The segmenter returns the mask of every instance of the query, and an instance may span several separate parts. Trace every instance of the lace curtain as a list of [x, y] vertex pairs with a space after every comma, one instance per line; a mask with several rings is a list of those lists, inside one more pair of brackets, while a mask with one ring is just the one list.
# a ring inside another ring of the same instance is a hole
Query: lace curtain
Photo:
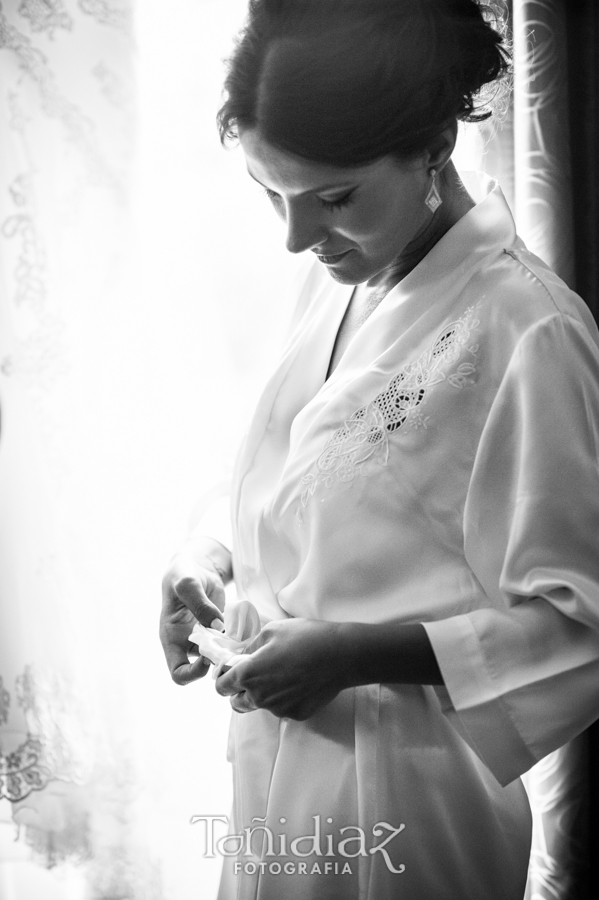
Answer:
[[[111, 330], [119, 319], [116, 298], [126, 248], [127, 214], [134, 122], [132, 11], [127, 2], [40, 0], [4, 0], [0, 5], [0, 400], [2, 416], [0, 440], [0, 799], [0, 896], [9, 900], [73, 897], [160, 897], [157, 868], [143, 834], [143, 802], [135, 759], [134, 736], [128, 732], [119, 672], [97, 662], [106, 656], [108, 622], [116, 623], [114, 601], [105, 598], [93, 559], [94, 519], [103, 493], [89, 488], [111, 477], [99, 421], [87, 436], [79, 428], [103, 414], [102, 402], [85, 392], [84, 377], [93, 334], [101, 342], [99, 310], [113, 294]], [[109, 651], [118, 655], [121, 649], [114, 642]], [[93, 467], [88, 451], [94, 442]]]
[[[281, 285], [291, 283], [303, 262], [285, 255], [277, 220], [244, 172], [240, 154], [221, 151], [213, 124], [225, 56], [244, 13], [245, 0], [173, 0], [166, 6], [143, 0], [134, 12], [130, 0], [0, 0], [0, 505], [0, 900], [110, 900], [179, 900], [215, 896], [220, 860], [205, 857], [202, 825], [190, 826], [192, 816], [228, 815], [231, 779], [225, 759], [228, 707], [205, 682], [182, 690], [170, 684], [156, 635], [160, 577], [171, 553], [183, 537], [193, 501], [226, 476], [241, 426], [276, 355], [289, 310]], [[515, 96], [501, 131], [471, 128], [462, 136], [462, 157], [499, 177], [516, 211], [522, 235], [569, 280], [573, 270], [568, 148], [562, 123], [567, 115], [564, 2], [518, 0], [513, 12], [516, 71]], [[544, 760], [529, 779], [536, 829], [529, 900], [570, 899], [583, 865], [584, 746], [582, 741]]]
[[204, 834], [192, 816], [228, 815], [232, 796], [226, 746], [229, 707], [207, 682], [182, 690], [170, 682], [157, 636], [161, 576], [175, 547], [183, 541], [194, 501], [227, 475], [240, 429], [275, 358], [288, 313], [280, 288], [293, 274], [266, 201], [248, 181], [240, 155], [222, 152], [213, 122], [221, 91], [222, 63], [246, 9], [242, 0], [171, 0], [168, 5], [143, 1], [135, 11], [127, 0], [0, 0], [0, 505], [0, 900], [114, 900], [188, 900], [215, 895], [221, 860], [204, 857]]

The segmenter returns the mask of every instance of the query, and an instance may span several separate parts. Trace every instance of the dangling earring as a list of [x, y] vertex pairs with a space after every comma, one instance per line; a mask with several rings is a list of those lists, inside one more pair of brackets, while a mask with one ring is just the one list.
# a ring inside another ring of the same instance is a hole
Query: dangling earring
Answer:
[[428, 194], [426, 198], [425, 202], [430, 211], [434, 214], [438, 208], [442, 205], [443, 201], [436, 184], [436, 179], [437, 173], [434, 167], [431, 171], [432, 179], [432, 183]]

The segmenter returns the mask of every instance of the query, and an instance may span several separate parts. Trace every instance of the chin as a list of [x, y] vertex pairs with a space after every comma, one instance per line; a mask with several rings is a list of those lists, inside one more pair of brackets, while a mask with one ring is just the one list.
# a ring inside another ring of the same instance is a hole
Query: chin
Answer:
[[356, 285], [361, 283], [361, 280], [359, 280], [355, 277], [345, 273], [332, 270], [326, 267], [328, 271], [329, 276], [338, 283], [346, 285]]
[[346, 285], [357, 285], [362, 283], [368, 279], [369, 275], [356, 271], [356, 269], [351, 270], [349, 267], [346, 271], [342, 266], [338, 267], [330, 267], [321, 263], [327, 271], [331, 278], [338, 283]]

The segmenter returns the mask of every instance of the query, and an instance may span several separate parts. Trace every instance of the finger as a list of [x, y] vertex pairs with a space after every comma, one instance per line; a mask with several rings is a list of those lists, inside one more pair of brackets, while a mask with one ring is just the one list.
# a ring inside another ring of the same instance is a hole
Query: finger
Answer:
[[178, 645], [171, 642], [165, 642], [163, 647], [168, 667], [172, 678], [175, 683], [182, 685], [198, 679], [202, 677], [207, 673], [210, 663], [204, 657], [200, 656], [190, 661], [186, 651]]
[[245, 713], [255, 711], [257, 708], [245, 690], [231, 696], [230, 700], [230, 704], [234, 711], [240, 713]]
[[243, 672], [246, 667], [243, 661], [239, 661], [216, 679], [215, 685], [217, 692], [223, 696], [231, 696], [244, 690], [243, 677]]
[[208, 597], [211, 603], [222, 613], [225, 607], [226, 597], [225, 589], [220, 576], [216, 575], [208, 587], [207, 592]]
[[239, 651], [243, 655], [251, 655], [265, 646], [271, 641], [273, 636], [269, 626], [266, 626], [265, 629], [261, 630], [249, 644]]
[[[217, 622], [224, 622], [222, 611], [208, 597], [201, 583], [193, 577], [187, 576], [178, 580], [173, 586], [177, 596], [193, 614], [200, 624], [210, 627], [218, 627]], [[224, 591], [215, 584], [211, 594], [220, 601], [224, 608]]]
[[202, 656], [192, 662], [187, 661], [176, 666], [171, 671], [171, 676], [174, 682], [179, 685], [186, 685], [205, 676], [211, 663]]

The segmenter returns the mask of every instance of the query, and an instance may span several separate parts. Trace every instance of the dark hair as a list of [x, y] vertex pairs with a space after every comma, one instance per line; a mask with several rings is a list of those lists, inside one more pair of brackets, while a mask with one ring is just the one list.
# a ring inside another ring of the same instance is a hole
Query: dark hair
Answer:
[[250, 0], [248, 18], [229, 63], [225, 86], [225, 100], [217, 118], [222, 143], [237, 139], [239, 128], [258, 128], [263, 137], [274, 146], [311, 160], [341, 166], [360, 165], [391, 154], [405, 159], [424, 150], [445, 127], [456, 120], [477, 121], [488, 118], [492, 111], [479, 101], [481, 88], [491, 85], [509, 71], [509, 55], [492, 9], [473, 0]]

